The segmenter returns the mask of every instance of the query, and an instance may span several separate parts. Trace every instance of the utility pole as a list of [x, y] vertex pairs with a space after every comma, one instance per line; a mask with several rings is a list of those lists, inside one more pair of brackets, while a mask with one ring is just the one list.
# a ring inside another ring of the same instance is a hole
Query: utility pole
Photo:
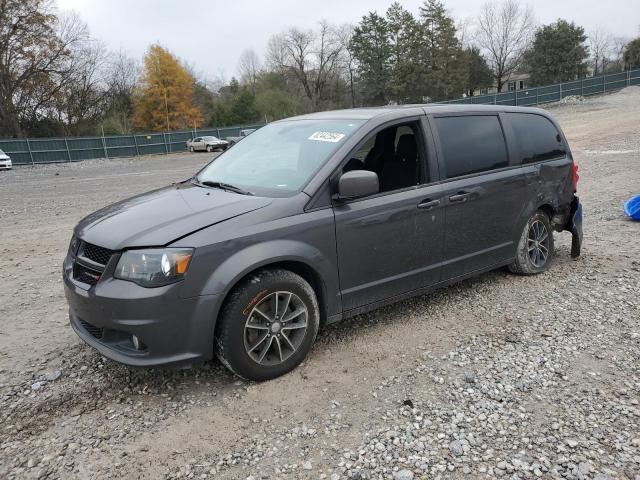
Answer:
[[164, 91], [165, 106], [166, 112], [167, 130], [168, 131], [170, 131], [169, 118], [168, 104], [167, 97], [167, 90], [165, 86]]

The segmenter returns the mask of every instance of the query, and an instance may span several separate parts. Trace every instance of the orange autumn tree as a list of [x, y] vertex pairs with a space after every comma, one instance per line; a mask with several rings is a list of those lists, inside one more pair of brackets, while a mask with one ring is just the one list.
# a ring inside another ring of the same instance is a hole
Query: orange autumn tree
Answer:
[[132, 121], [135, 129], [159, 131], [164, 130], [189, 129], [202, 124], [202, 115], [198, 108], [193, 105], [193, 78], [176, 57], [158, 44], [154, 44], [149, 49], [144, 59], [144, 69], [139, 87], [134, 97], [133, 114]]

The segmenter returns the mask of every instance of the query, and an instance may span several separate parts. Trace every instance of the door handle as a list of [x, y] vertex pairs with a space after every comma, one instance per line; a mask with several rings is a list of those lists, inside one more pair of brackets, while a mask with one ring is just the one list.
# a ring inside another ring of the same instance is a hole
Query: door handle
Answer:
[[428, 199], [424, 200], [418, 204], [417, 208], [427, 210], [429, 210], [439, 205], [440, 205], [440, 200], [435, 200]]
[[459, 193], [449, 196], [449, 201], [452, 203], [466, 202], [468, 199], [470, 194], [467, 192], [459, 192]]

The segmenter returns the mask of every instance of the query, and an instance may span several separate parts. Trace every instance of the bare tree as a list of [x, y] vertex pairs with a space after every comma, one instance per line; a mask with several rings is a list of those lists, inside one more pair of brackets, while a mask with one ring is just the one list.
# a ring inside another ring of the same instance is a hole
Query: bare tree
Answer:
[[612, 51], [612, 37], [608, 32], [599, 28], [589, 33], [588, 40], [591, 57], [591, 61], [593, 68], [593, 74], [596, 75], [603, 73], [607, 64], [609, 61], [609, 57]]
[[614, 36], [612, 40], [611, 50], [612, 60], [615, 70], [620, 71], [624, 71], [624, 52], [631, 39], [626, 36]]
[[75, 14], [60, 19], [55, 15], [52, 3], [47, 0], [2, 0], [0, 4], [0, 136], [19, 136], [21, 132], [21, 122], [37, 120], [60, 92], [71, 80], [77, 63], [72, 59], [73, 51], [88, 40], [88, 30]]
[[67, 67], [69, 75], [52, 102], [50, 117], [55, 117], [61, 125], [65, 125], [66, 133], [75, 135], [88, 133], [92, 133], [95, 122], [103, 116], [107, 104], [108, 92], [107, 78], [109, 55], [104, 45], [96, 41], [88, 41], [74, 46]]
[[352, 42], [354, 27], [352, 24], [344, 24], [336, 29], [338, 39], [342, 48], [342, 53], [340, 57], [340, 68], [344, 71], [345, 77], [349, 86], [349, 91], [350, 103], [352, 108], [356, 106], [355, 90], [356, 64]]
[[317, 33], [311, 30], [303, 31], [296, 28], [292, 28], [282, 34], [274, 36], [270, 40], [268, 48], [268, 60], [273, 67], [296, 78], [314, 110], [318, 109], [324, 97], [325, 90], [330, 80], [336, 73], [341, 53], [343, 48], [334, 28], [325, 21], [321, 21]]
[[241, 80], [251, 86], [254, 95], [257, 81], [257, 77], [261, 68], [261, 63], [259, 57], [253, 49], [247, 49], [242, 52], [238, 62], [238, 72]]
[[476, 38], [477, 43], [484, 51], [492, 68], [497, 88], [499, 92], [510, 75], [514, 73], [521, 66], [524, 54], [531, 41], [535, 28], [533, 13], [529, 6], [523, 6], [515, 0], [504, 0], [500, 3], [485, 3], [482, 8], [477, 20], [478, 28]]
[[108, 115], [114, 125], [110, 126], [113, 130], [122, 133], [129, 133], [131, 130], [131, 124], [130, 119], [133, 108], [133, 97], [136, 86], [141, 73], [141, 66], [138, 61], [126, 55], [126, 53], [121, 50], [109, 57], [107, 64], [108, 71], [106, 76], [107, 92], [107, 102], [105, 114]]
[[456, 30], [456, 34], [462, 48], [469, 48], [473, 46], [473, 27], [475, 20], [471, 17], [465, 17], [457, 20], [455, 26]]

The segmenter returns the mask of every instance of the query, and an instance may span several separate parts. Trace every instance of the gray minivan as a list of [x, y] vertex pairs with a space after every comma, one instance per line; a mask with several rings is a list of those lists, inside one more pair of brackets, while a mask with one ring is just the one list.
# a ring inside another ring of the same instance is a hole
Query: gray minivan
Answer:
[[578, 176], [567, 141], [552, 116], [540, 109], [486, 106], [427, 105], [343, 110], [306, 115], [270, 123], [218, 157], [191, 179], [105, 207], [82, 220], [75, 229], [64, 264], [64, 283], [72, 328], [87, 343], [107, 357], [132, 366], [151, 366], [211, 359], [214, 354], [238, 376], [255, 380], [271, 379], [295, 368], [311, 350], [318, 327], [506, 265], [515, 274], [537, 274], [548, 269], [554, 253], [553, 232], [570, 231], [573, 236], [572, 255], [579, 255], [582, 238], [582, 209], [575, 194]]

